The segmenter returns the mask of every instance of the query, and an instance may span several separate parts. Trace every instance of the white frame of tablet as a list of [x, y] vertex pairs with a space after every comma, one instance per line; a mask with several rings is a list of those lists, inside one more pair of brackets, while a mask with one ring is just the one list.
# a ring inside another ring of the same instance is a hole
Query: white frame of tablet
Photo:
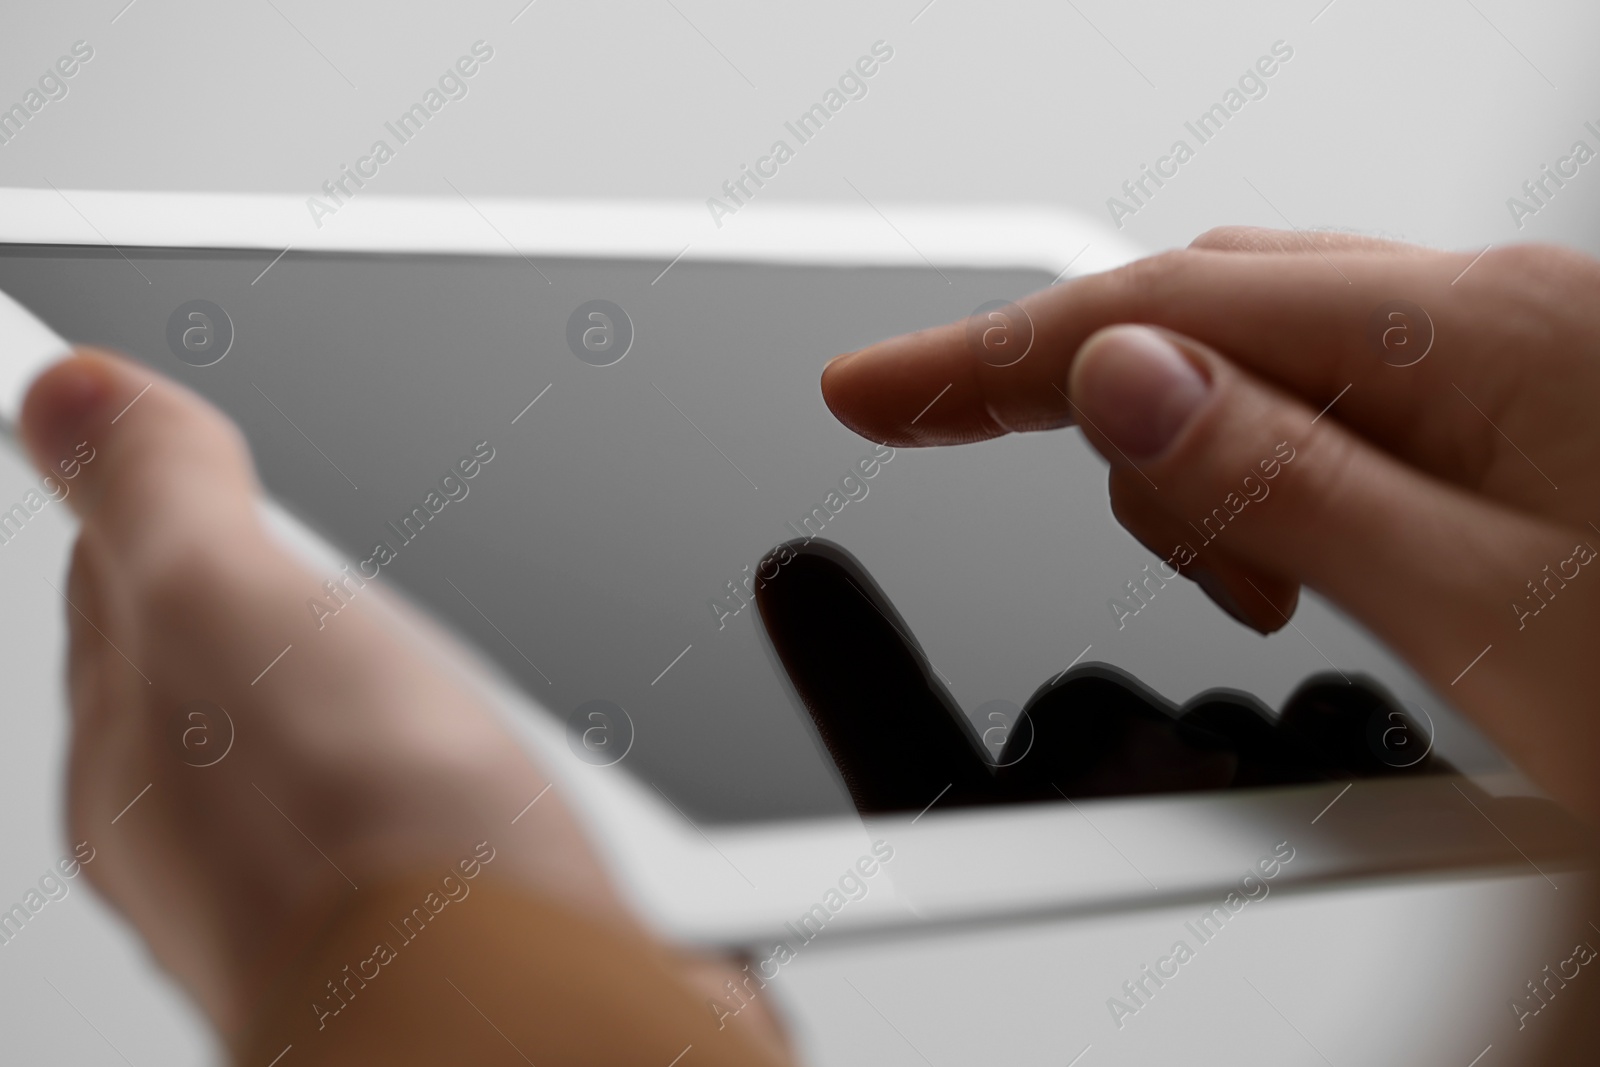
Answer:
[[[472, 651], [445, 640], [465, 670], [491, 695], [592, 831], [634, 905], [670, 937], [709, 944], [754, 944], [786, 933], [880, 839], [896, 853], [867, 883], [867, 894], [830, 916], [829, 930], [865, 930], [1112, 910], [1222, 894], [1280, 841], [1297, 850], [1279, 878], [1301, 885], [1430, 871], [1527, 869], [1492, 828], [1476, 821], [1448, 779], [1356, 782], [1345, 795], [1339, 783], [1279, 790], [1206, 793], [1048, 804], [1003, 810], [924, 811], [923, 815], [769, 823], [743, 827], [697, 827], [629, 774], [588, 766], [570, 753], [559, 720]], [[0, 243], [261, 250], [264, 271], [286, 250], [642, 259], [724, 261], [808, 264], [1034, 268], [1069, 278], [1131, 261], [1139, 251], [1103, 224], [1052, 209], [858, 204], [803, 206], [752, 204], [717, 225], [698, 203], [355, 197], [315, 226], [305, 200], [295, 196], [0, 189]], [[65, 346], [36, 320], [0, 297], [0, 419], [13, 423], [25, 384]], [[1459, 834], [1423, 855], [1386, 830], [1397, 815], [1460, 819]], [[270, 502], [263, 507], [280, 536], [311, 561], [334, 570], [342, 560], [330, 544]], [[1572, 855], [1566, 846], [1534, 850], [1547, 870]], [[1519, 788], [1480, 780], [1480, 788]]]

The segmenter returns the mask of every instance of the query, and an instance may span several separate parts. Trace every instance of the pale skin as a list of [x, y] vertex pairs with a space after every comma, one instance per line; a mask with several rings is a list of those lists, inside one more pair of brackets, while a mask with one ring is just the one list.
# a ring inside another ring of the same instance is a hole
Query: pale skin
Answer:
[[[1209, 232], [1189, 249], [1057, 286], [1022, 300], [1038, 331], [1027, 359], [1000, 369], [974, 358], [960, 323], [888, 341], [830, 363], [821, 385], [829, 406], [848, 427], [895, 446], [955, 444], [1076, 424], [1110, 463], [1110, 496], [1117, 519], [1161, 558], [1282, 441], [1292, 442], [1297, 458], [1218, 543], [1185, 568], [1239, 621], [1267, 633], [1285, 624], [1303, 585], [1330, 599], [1392, 647], [1556, 798], [1589, 822], [1600, 818], [1594, 634], [1600, 631], [1600, 569], [1583, 568], [1532, 618], [1512, 606], [1581, 542], [1600, 547], [1600, 424], [1600, 263], [1554, 248], [1496, 248], [1452, 285], [1473, 258], [1360, 238], [1232, 229]], [[85, 440], [96, 450], [67, 499], [83, 522], [69, 580], [71, 744], [67, 789], [69, 833], [98, 849], [86, 873], [226, 1035], [242, 1028], [281, 942], [309, 932], [324, 907], [345, 888], [464, 858], [484, 839], [495, 845], [497, 872], [645, 938], [580, 827], [555, 790], [514, 826], [508, 822], [549, 781], [431, 643], [427, 623], [358, 597], [321, 631], [303, 605], [324, 580], [277, 546], [259, 524], [253, 501], [259, 490], [239, 432], [200, 397], [118, 356], [83, 350], [46, 371], [28, 393], [21, 431], [36, 464], [50, 473]], [[1388, 366], [1367, 343], [1369, 315], [1397, 297], [1424, 306], [1438, 331], [1431, 354], [1411, 367]], [[227, 707], [238, 728], [238, 748], [216, 767], [196, 769], [175, 756], [173, 709], [198, 698]], [[734, 965], [685, 957], [682, 967], [715, 989]], [[150, 790], [109, 834], [107, 822], [150, 782]], [[110, 419], [154, 378], [152, 388], [114, 426]], [[760, 1011], [741, 1013], [742, 1025], [772, 1026]], [[251, 684], [288, 644], [293, 651]]]
[[[254, 510], [259, 489], [243, 438], [224, 416], [188, 390], [112, 353], [83, 350], [40, 375], [23, 405], [22, 434], [40, 470], [54, 471], [87, 440], [94, 459], [79, 466], [68, 499], [82, 523], [68, 580], [69, 692], [73, 721], [67, 788], [68, 833], [97, 849], [84, 874], [132, 924], [225, 1036], [240, 1032], [265, 986], [344, 890], [422, 871], [448, 871], [484, 840], [496, 851], [491, 870], [578, 910], [647, 937], [613, 888], [608, 874], [556, 789], [510, 823], [550, 781], [435, 647], [442, 637], [371, 585], [322, 628], [306, 608], [307, 597], [327, 597], [322, 580], [270, 538]], [[182, 760], [183, 708], [196, 699], [226, 708], [238, 738], [223, 761], [201, 769]], [[682, 956], [684, 975], [714, 992], [737, 971], [731, 962]], [[763, 1006], [740, 1015], [756, 1028], [773, 1025]], [[153, 386], [113, 425], [110, 420], [154, 378]], [[109, 821], [149, 784], [151, 788], [112, 828]], [[263, 675], [262, 670], [290, 643], [295, 647]]]

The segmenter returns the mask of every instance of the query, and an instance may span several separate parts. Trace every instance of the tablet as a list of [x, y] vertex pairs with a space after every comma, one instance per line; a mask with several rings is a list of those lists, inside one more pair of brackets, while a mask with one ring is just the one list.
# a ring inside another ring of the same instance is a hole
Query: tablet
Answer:
[[[1016, 436], [958, 449], [903, 450], [859, 438], [830, 417], [817, 383], [828, 358], [898, 333], [971, 315], [1002, 324], [1026, 359], [1027, 325], [1006, 318], [1018, 296], [1133, 257], [1115, 233], [1065, 214], [875, 206], [749, 210], [718, 227], [693, 205], [358, 199], [313, 224], [296, 198], [11, 191], [0, 195], [0, 288], [49, 328], [20, 327], [0, 379], [9, 418], [25, 380], [61, 337], [119, 348], [210, 398], [244, 428], [284, 535], [327, 570], [329, 595], [304, 605], [316, 626], [336, 626], [339, 609], [373, 582], [414, 602], [471, 648], [477, 671], [586, 815], [640, 907], [677, 936], [730, 942], [770, 935], [866, 865], [885, 874], [835, 919], [843, 929], [1111, 906], [1225, 886], [1277, 847], [1297, 854], [1284, 876], [1309, 882], [1427, 868], [1514, 865], [1569, 854], [1556, 822], [1531, 817], [1514, 846], [1453, 780], [1359, 781], [980, 808], [944, 805], [862, 819], [768, 639], [753, 594], [763, 560], [780, 543], [815, 538], [846, 550], [885, 598], [979, 738], [1014, 726], [1029, 694], [1070, 668], [1113, 667], [1176, 705], [1223, 686], [1277, 708], [1305, 678], [1326, 671], [1375, 678], [1425, 729], [1412, 741], [1486, 782], [1514, 781], [1495, 751], [1368, 637], [1312, 597], [1286, 630], [1265, 640], [1232, 623], [1184, 582], [1148, 583], [1149, 556], [1109, 515], [1102, 465], [1074, 432]], [[1129, 583], [1147, 592], [1130, 618]], [[841, 648], [838, 673], [863, 669]]]

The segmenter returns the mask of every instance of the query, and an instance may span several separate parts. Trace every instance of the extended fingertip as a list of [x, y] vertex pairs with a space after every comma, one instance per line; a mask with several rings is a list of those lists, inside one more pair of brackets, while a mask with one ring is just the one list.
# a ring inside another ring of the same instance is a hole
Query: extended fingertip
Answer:
[[844, 403], [847, 393], [840, 380], [840, 373], [856, 353], [852, 352], [836, 356], [824, 366], [820, 379], [820, 386], [823, 399], [830, 412], [842, 423], [851, 429], [855, 429], [848, 418]]
[[840, 405], [846, 394], [845, 388], [841, 383], [841, 375], [857, 353], [850, 352], [835, 356], [824, 366], [820, 379], [820, 386], [824, 400], [834, 415], [843, 421]]
[[863, 437], [881, 443], [892, 443], [898, 446], [905, 442], [898, 439], [894, 431], [873, 418], [872, 407], [875, 398], [857, 382], [853, 383], [851, 367], [865, 349], [837, 355], [824, 366], [820, 382], [823, 399], [831, 414], [844, 426]]

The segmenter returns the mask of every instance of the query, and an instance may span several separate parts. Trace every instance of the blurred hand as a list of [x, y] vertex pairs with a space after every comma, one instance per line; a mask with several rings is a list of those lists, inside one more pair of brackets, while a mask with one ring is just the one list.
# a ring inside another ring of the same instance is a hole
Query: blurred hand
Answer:
[[[70, 833], [98, 850], [86, 873], [226, 1034], [240, 1030], [265, 986], [309, 943], [338, 899], [388, 878], [451, 869], [486, 842], [494, 854], [489, 872], [630, 930], [636, 929], [560, 795], [554, 791], [511, 822], [549, 783], [485, 706], [369, 585], [319, 631], [306, 598], [327, 596], [321, 580], [280, 549], [257, 521], [255, 480], [246, 446], [234, 426], [202, 399], [142, 367], [109, 355], [86, 351], [47, 370], [31, 388], [21, 421], [27, 447], [48, 472], [85, 441], [95, 450], [68, 499], [83, 521], [68, 581], [72, 731], [67, 800]], [[192, 721], [182, 709], [193, 700], [223, 707], [234, 728], [231, 751], [208, 767], [185, 762], [184, 731], [211, 730], [220, 753], [228, 729], [220, 716]]]
[[[1480, 259], [1362, 238], [1227, 228], [1206, 234], [1189, 248], [1053, 287], [1019, 301], [1034, 323], [1034, 343], [1022, 361], [1000, 368], [978, 357], [964, 322], [898, 338], [835, 359], [822, 374], [823, 397], [840, 420], [869, 439], [898, 446], [962, 444], [1010, 433], [1077, 425], [1110, 464], [1110, 498], [1115, 517], [1151, 550], [1197, 581], [1226, 612], [1265, 634], [1287, 623], [1302, 585], [1315, 589], [1367, 626], [1464, 711], [1552, 794], [1591, 820], [1599, 818], [1600, 668], [1591, 650], [1600, 628], [1600, 526], [1600, 262], [1562, 249], [1528, 246], [1492, 249]], [[1408, 301], [1426, 312], [1389, 315], [1391, 301]]]

